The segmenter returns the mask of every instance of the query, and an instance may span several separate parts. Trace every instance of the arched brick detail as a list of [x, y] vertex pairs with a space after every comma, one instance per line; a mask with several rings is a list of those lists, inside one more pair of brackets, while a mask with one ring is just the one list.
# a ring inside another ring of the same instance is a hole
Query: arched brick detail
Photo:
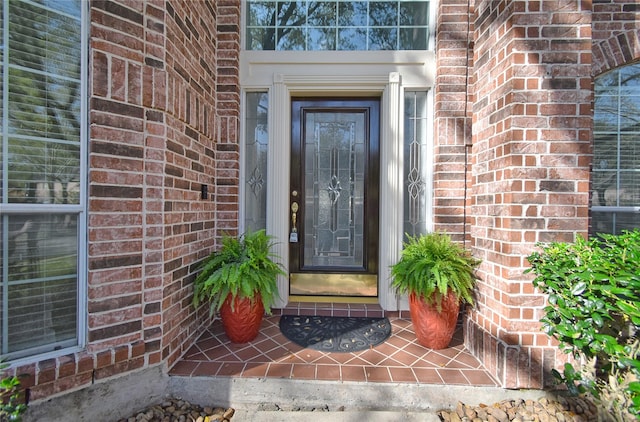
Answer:
[[640, 29], [634, 29], [629, 31], [613, 34], [610, 38], [597, 42], [594, 40], [592, 52], [593, 52], [592, 76], [596, 76], [618, 67], [640, 59]]

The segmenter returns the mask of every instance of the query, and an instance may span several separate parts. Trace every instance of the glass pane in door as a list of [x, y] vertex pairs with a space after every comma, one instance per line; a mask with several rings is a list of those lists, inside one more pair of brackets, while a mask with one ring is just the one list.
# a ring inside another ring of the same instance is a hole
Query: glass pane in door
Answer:
[[303, 141], [304, 155], [304, 190], [305, 194], [304, 237], [303, 267], [339, 267], [356, 270], [365, 268], [363, 246], [366, 146], [366, 116], [364, 112], [306, 112], [305, 116]]

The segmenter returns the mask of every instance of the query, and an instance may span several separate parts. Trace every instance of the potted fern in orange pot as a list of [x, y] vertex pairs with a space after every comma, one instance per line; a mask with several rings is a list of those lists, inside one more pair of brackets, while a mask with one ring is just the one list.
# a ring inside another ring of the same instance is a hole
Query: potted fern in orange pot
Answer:
[[453, 337], [461, 303], [473, 303], [473, 292], [476, 278], [474, 272], [480, 261], [476, 259], [460, 245], [452, 241], [448, 234], [435, 232], [413, 237], [409, 236], [403, 247], [400, 260], [391, 267], [392, 285], [398, 294], [408, 294], [411, 318], [418, 341], [423, 346], [434, 349], [446, 348]]
[[202, 302], [209, 302], [211, 314], [219, 312], [227, 336], [233, 343], [243, 343], [253, 340], [258, 334], [264, 314], [270, 314], [272, 306], [277, 295], [277, 275], [286, 275], [281, 265], [274, 260], [276, 256], [270, 251], [273, 244], [272, 238], [263, 230], [248, 232], [239, 237], [223, 236], [221, 249], [213, 252], [202, 262], [200, 270], [194, 282], [194, 290], [193, 305], [198, 308]]

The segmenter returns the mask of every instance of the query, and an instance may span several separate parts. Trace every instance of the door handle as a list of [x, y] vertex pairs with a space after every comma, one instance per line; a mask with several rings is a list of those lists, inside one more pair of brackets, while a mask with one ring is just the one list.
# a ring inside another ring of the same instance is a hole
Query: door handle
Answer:
[[292, 216], [291, 215], [292, 223], [292, 232], [297, 232], [297, 214], [299, 207], [298, 203], [297, 202], [293, 202], [291, 206]]
[[291, 205], [291, 217], [292, 227], [289, 242], [294, 243], [298, 242], [297, 229], [297, 214], [299, 207], [298, 203], [294, 201]]

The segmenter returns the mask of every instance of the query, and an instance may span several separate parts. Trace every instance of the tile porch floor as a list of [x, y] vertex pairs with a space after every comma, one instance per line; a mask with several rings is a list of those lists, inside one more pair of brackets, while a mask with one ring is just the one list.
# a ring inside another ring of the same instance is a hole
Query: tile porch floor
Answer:
[[394, 383], [487, 386], [498, 386], [496, 382], [475, 357], [464, 347], [461, 324], [457, 329], [452, 342], [448, 348], [438, 351], [425, 348], [417, 343], [408, 313], [386, 313], [393, 326], [391, 336], [382, 344], [364, 351], [349, 353], [326, 353], [300, 347], [287, 339], [279, 330], [279, 315], [324, 315], [381, 317], [385, 313], [376, 305], [316, 303], [295, 303], [283, 309], [273, 309], [273, 314], [264, 318], [260, 333], [254, 341], [244, 344], [231, 344], [223, 331], [221, 321], [217, 319], [175, 365], [169, 375], [189, 376], [283, 378], [313, 380], [352, 381], [378, 383]]

